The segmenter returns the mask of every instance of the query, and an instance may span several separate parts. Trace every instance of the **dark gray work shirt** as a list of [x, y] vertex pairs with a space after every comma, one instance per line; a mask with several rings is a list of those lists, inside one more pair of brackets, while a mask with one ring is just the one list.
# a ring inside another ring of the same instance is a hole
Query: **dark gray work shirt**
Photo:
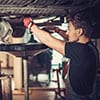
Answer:
[[72, 87], [75, 92], [79, 95], [89, 95], [93, 90], [93, 85], [95, 80], [96, 74], [96, 58], [95, 54], [93, 50], [88, 44], [94, 45], [91, 42], [89, 43], [84, 44], [80, 43], [72, 42], [70, 43], [66, 43], [65, 48], [65, 55], [66, 57], [71, 59], [70, 64], [69, 75], [69, 79]]

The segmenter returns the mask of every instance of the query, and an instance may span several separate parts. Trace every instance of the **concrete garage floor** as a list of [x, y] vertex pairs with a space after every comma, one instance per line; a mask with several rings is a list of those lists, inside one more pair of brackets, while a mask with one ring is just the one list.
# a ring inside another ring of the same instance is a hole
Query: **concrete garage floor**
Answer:
[[[46, 91], [40, 90], [42, 91], [37, 90], [33, 90], [35, 89], [31, 90], [31, 93], [29, 95], [29, 100], [64, 100], [64, 99], [58, 96], [59, 97], [56, 97], [55, 92], [51, 91]], [[19, 92], [20, 93], [13, 94], [13, 100], [25, 100], [25, 98], [24, 94], [23, 94]]]

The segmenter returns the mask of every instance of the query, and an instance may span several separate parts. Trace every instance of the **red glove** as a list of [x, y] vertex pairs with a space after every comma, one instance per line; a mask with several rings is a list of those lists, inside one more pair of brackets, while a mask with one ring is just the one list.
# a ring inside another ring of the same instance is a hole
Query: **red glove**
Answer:
[[30, 29], [34, 23], [33, 22], [31, 18], [29, 17], [25, 18], [24, 17], [23, 22], [25, 27]]

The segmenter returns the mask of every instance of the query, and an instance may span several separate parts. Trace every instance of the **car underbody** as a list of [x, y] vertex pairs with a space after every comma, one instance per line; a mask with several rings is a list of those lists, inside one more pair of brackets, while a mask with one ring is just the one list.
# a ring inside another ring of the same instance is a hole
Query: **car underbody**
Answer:
[[[97, 18], [98, 26], [96, 26], [96, 30], [97, 30], [95, 34], [94, 38], [100, 38], [100, 31], [98, 27], [99, 27], [100, 19], [100, 15], [99, 11], [100, 7], [100, 1], [98, 0], [0, 0], [0, 17], [1, 19], [5, 19], [11, 24], [13, 25], [11, 26], [19, 26], [23, 28], [22, 22], [23, 18], [23, 17], [28, 16], [32, 17], [34, 20], [47, 18], [49, 19], [47, 21], [38, 23], [40, 26], [48, 25], [49, 24], [58, 25], [62, 23], [65, 16], [70, 12], [70, 13], [74, 14], [80, 11], [84, 10], [88, 10], [88, 9], [94, 13], [95, 17], [96, 20]], [[54, 20], [58, 18], [59, 18], [58, 20]], [[17, 30], [14, 27], [15, 31]]]

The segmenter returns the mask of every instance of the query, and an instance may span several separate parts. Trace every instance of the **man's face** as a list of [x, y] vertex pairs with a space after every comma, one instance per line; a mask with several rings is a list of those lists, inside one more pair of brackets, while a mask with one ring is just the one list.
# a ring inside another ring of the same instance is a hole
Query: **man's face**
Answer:
[[76, 29], [72, 23], [73, 22], [69, 22], [68, 25], [68, 29], [66, 33], [66, 34], [68, 37], [68, 41], [71, 42], [78, 41], [79, 37], [79, 29]]

